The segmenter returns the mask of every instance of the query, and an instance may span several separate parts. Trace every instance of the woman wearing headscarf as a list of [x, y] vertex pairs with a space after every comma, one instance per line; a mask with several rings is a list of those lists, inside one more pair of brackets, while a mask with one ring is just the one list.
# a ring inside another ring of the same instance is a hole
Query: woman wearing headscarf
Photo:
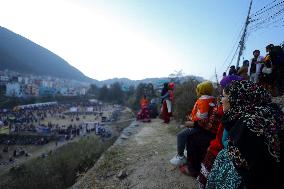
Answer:
[[224, 115], [222, 119], [222, 123], [226, 132], [228, 132], [228, 141], [223, 150], [219, 152], [212, 169], [208, 177], [206, 188], [209, 189], [214, 188], [223, 189], [228, 188], [232, 189], [239, 188], [267, 188], [276, 189], [281, 187], [282, 182], [280, 168], [280, 150], [281, 142], [280, 135], [283, 134], [283, 127], [282, 125], [284, 120], [283, 113], [277, 105], [272, 103], [270, 93], [261, 86], [248, 81], [233, 81], [230, 85], [223, 90], [223, 96], [222, 100]]
[[[215, 99], [212, 95], [213, 91], [213, 86], [210, 81], [206, 81], [201, 83], [197, 86], [196, 91], [198, 98], [189, 117], [189, 120], [185, 124], [185, 128], [177, 134], [177, 155], [170, 160], [171, 164], [178, 166], [182, 166], [180, 168], [181, 172], [195, 176], [199, 173], [201, 161], [203, 159], [210, 142], [214, 137], [216, 133], [214, 127], [207, 127], [208, 120], [210, 111], [215, 105]], [[187, 149], [187, 160], [184, 154], [185, 146]], [[189, 163], [185, 164], [188, 159]]]

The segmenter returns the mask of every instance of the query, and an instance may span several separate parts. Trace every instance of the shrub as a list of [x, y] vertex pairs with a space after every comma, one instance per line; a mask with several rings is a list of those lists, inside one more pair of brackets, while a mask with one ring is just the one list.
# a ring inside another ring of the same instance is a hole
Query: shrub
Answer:
[[176, 85], [174, 93], [173, 113], [174, 116], [176, 120], [180, 122], [185, 121], [186, 116], [192, 109], [196, 100], [196, 91], [195, 93], [196, 87], [199, 83], [198, 81], [194, 80], [190, 80], [178, 85]]
[[70, 143], [63, 146], [59, 149], [54, 152], [49, 154], [48, 158], [39, 158], [33, 159], [22, 165], [16, 168], [12, 168], [8, 176], [9, 178], [1, 187], [5, 188], [26, 189], [39, 189], [37, 188], [46, 189], [57, 189], [67, 188], [74, 184], [78, 176], [78, 174], [83, 173], [88, 169], [93, 166], [95, 162], [100, 156], [114, 141], [108, 141], [104, 143], [96, 137], [89, 136], [76, 142]]

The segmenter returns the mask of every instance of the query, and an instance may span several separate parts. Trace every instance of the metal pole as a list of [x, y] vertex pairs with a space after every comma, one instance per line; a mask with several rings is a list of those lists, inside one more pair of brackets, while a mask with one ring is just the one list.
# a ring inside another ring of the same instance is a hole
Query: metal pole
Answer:
[[240, 50], [239, 53], [237, 61], [236, 69], [237, 68], [239, 67], [240, 58], [243, 53], [243, 52], [245, 45], [245, 39], [247, 32], [247, 28], [250, 22], [249, 17], [251, 10], [253, 0], [251, 0], [249, 7], [248, 14], [246, 18], [246, 20], [243, 34], [242, 35], [241, 39], [239, 43]]

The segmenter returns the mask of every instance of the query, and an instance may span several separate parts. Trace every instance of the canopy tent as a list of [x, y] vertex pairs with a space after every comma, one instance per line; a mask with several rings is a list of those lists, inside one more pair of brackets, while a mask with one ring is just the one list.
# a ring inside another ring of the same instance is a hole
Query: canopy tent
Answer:
[[51, 131], [51, 129], [45, 126], [38, 125], [37, 127], [36, 125], [36, 132], [43, 134], [49, 134]]
[[93, 112], [94, 110], [94, 108], [92, 107], [87, 107], [86, 110], [88, 112]]
[[57, 105], [57, 102], [46, 102], [44, 103], [40, 103], [30, 104], [17, 106], [13, 108], [14, 111], [22, 109], [25, 109], [37, 107], [48, 106], [53, 105]]
[[69, 110], [69, 112], [78, 112], [78, 108], [76, 107], [71, 107]]

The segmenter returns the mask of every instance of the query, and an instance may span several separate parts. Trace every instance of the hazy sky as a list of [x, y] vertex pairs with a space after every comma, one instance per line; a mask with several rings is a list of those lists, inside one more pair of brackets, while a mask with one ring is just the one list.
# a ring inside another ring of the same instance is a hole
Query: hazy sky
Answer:
[[[148, 77], [158, 77], [167, 76], [176, 70], [182, 70], [186, 74], [197, 75], [212, 80], [215, 68], [220, 76], [226, 68], [229, 61], [225, 61], [237, 40], [248, 10], [249, 0], [128, 0], [0, 0], [0, 25], [17, 33], [50, 50], [63, 58], [91, 78], [102, 80], [117, 77], [127, 77], [131, 79], [140, 79]], [[265, 46], [270, 43], [279, 44], [284, 41], [284, 27], [273, 27], [273, 28], [256, 31], [249, 36], [244, 56], [250, 59], [253, 49], [259, 49], [264, 54]], [[271, 0], [254, 0], [253, 11], [258, 10]]]

